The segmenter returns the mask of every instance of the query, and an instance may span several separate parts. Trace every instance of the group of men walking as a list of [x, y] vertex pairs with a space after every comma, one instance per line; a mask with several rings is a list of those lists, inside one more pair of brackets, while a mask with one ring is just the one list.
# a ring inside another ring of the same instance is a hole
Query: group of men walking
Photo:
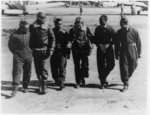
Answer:
[[99, 76], [100, 81], [102, 89], [106, 87], [108, 83], [106, 79], [109, 74], [115, 66], [115, 58], [120, 60], [120, 67], [121, 79], [124, 84], [123, 92], [128, 89], [128, 82], [133, 72], [137, 66], [137, 60], [140, 56], [141, 52], [141, 43], [139, 35], [137, 31], [128, 25], [128, 19], [124, 17], [120, 19], [120, 24], [121, 28], [116, 33], [111, 26], [108, 25], [107, 21], [108, 19], [106, 15], [102, 15], [99, 20], [100, 24], [95, 30], [94, 35], [90, 32], [90, 30], [84, 23], [82, 17], [77, 17], [75, 20], [74, 26], [70, 29], [69, 33], [62, 28], [62, 18], [56, 18], [54, 21], [55, 26], [52, 30], [46, 21], [46, 15], [42, 12], [37, 13], [37, 19], [30, 26], [28, 31], [28, 22], [25, 20], [21, 20], [18, 30], [11, 35], [9, 41], [8, 45], [10, 50], [13, 54], [13, 90], [11, 94], [13, 98], [18, 91], [18, 87], [20, 83], [21, 74], [23, 70], [23, 84], [24, 92], [27, 92], [28, 86], [30, 81], [31, 73], [31, 68], [32, 56], [33, 58], [37, 77], [39, 81], [39, 85], [38, 92], [41, 94], [45, 94], [47, 91], [47, 85], [48, 73], [49, 65], [51, 65], [52, 76], [54, 80], [56, 85], [60, 86], [60, 90], [65, 88], [64, 84], [66, 76], [66, 71], [67, 61], [70, 57], [70, 52], [72, 51], [75, 73], [75, 82], [76, 80], [75, 88], [79, 88], [81, 84], [85, 86], [85, 78], [89, 78], [89, 62], [88, 57], [90, 56], [94, 43], [97, 47], [97, 64]]

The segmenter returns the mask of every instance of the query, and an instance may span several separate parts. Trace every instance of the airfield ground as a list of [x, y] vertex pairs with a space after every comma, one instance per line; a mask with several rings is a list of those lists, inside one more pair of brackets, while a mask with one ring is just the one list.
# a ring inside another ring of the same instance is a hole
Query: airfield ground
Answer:
[[[148, 29], [148, 15], [133, 15], [128, 14], [126, 15], [129, 20], [130, 25], [138, 30], [141, 37], [142, 45], [142, 53], [141, 58], [138, 62], [138, 67], [132, 77], [130, 81], [130, 86], [128, 91], [124, 93], [120, 91], [123, 87], [120, 77], [118, 61], [115, 62], [115, 67], [108, 77], [109, 84], [109, 88], [102, 90], [98, 88], [100, 83], [98, 78], [96, 62], [96, 47], [94, 47], [93, 52], [89, 58], [90, 68], [89, 74], [91, 75], [86, 80], [86, 86], [79, 89], [76, 89], [73, 87], [75, 82], [74, 71], [74, 67], [72, 57], [68, 60], [67, 67], [67, 75], [65, 84], [66, 88], [62, 91], [57, 91], [58, 87], [53, 86], [53, 80], [51, 76], [51, 72], [49, 68], [48, 89], [48, 93], [45, 95], [38, 95], [35, 91], [38, 87], [38, 83], [35, 72], [34, 64], [32, 68], [32, 73], [31, 82], [29, 86], [29, 92], [25, 94], [21, 91], [22, 86], [20, 84], [20, 90], [16, 96], [16, 97], [12, 99], [8, 99], [12, 89], [11, 87], [12, 77], [11, 75], [12, 71], [12, 55], [8, 49], [7, 44], [8, 44], [9, 36], [12, 30], [17, 28], [20, 18], [19, 16], [2, 16], [1, 20], [2, 24], [1, 53], [1, 108], [2, 113], [106, 113], [123, 114], [127, 113], [134, 114], [142, 114], [146, 113], [147, 93], [147, 63]], [[96, 26], [99, 25], [98, 19], [101, 14], [108, 14], [108, 23], [113, 26], [116, 31], [120, 28], [119, 25], [120, 17], [119, 13], [121, 9], [119, 9], [114, 12], [108, 9], [103, 9], [99, 10], [92, 8], [88, 8], [90, 9], [85, 9], [86, 13], [84, 11], [83, 18], [86, 25], [89, 26], [92, 32], [93, 33]], [[48, 21], [56, 16], [60, 15], [63, 19], [64, 27], [68, 32], [73, 24], [75, 19], [78, 15], [78, 9], [64, 9], [54, 8], [46, 10], [47, 12], [50, 11], [46, 21]], [[36, 16], [35, 15], [31, 15], [26, 17], [30, 24], [35, 20]]]

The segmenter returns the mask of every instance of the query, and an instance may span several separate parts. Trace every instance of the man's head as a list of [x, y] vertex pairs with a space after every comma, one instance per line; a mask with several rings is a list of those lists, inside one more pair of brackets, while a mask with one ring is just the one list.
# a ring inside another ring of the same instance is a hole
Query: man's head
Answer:
[[83, 20], [81, 17], [77, 17], [75, 20], [75, 26], [77, 29], [81, 29], [83, 25], [84, 25]]
[[25, 20], [27, 19], [21, 19], [19, 24], [19, 28], [28, 29], [29, 27], [29, 25], [27, 21]]
[[128, 24], [128, 19], [126, 17], [122, 17], [124, 18], [121, 18], [120, 23], [121, 28], [128, 30], [127, 29], [129, 25]]
[[46, 14], [43, 12], [38, 12], [37, 15], [37, 22], [40, 24], [44, 24], [46, 21]]
[[62, 25], [62, 18], [56, 18], [54, 21], [55, 26], [57, 29], [61, 29]]
[[102, 15], [99, 19], [99, 21], [100, 25], [104, 26], [105, 24], [106, 26], [107, 20], [108, 19], [106, 15]]

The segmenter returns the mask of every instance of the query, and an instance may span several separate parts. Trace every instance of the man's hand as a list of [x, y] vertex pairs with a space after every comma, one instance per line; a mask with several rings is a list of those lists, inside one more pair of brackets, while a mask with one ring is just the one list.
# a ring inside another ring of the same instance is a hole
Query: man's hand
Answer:
[[138, 58], [141, 58], [140, 54], [139, 56], [138, 54]]
[[69, 50], [72, 46], [72, 44], [70, 42], [67, 44], [67, 48], [69, 48]]
[[119, 56], [115, 56], [116, 60], [120, 59], [119, 58]]
[[50, 56], [54, 53], [52, 52], [54, 51], [50, 50]]

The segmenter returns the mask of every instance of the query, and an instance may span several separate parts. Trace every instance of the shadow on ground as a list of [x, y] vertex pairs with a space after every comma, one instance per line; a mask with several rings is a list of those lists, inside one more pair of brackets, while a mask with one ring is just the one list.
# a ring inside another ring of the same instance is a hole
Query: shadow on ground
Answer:
[[[31, 80], [29, 84], [28, 92], [33, 93], [34, 93], [38, 94], [37, 90], [38, 91], [39, 84], [38, 80]], [[12, 85], [12, 81], [1, 81], [1, 91], [11, 91], [13, 90]], [[59, 86], [57, 85], [52, 81], [47, 81], [47, 88], [50, 89], [58, 91], [60, 90]], [[121, 89], [116, 87], [119, 86], [123, 86], [123, 84], [108, 84], [106, 88], [104, 89], [117, 90], [121, 91]], [[100, 84], [87, 84], [85, 85], [81, 85], [81, 88], [100, 88]], [[73, 87], [74, 89], [75, 85], [74, 83], [65, 83], [65, 85], [64, 83], [65, 87]], [[1, 92], [1, 96], [6, 98], [6, 99], [10, 98], [10, 96], [6, 94], [2, 93]], [[23, 92], [23, 88], [21, 87], [20, 86], [19, 91]], [[22, 81], [21, 84], [22, 86]]]

